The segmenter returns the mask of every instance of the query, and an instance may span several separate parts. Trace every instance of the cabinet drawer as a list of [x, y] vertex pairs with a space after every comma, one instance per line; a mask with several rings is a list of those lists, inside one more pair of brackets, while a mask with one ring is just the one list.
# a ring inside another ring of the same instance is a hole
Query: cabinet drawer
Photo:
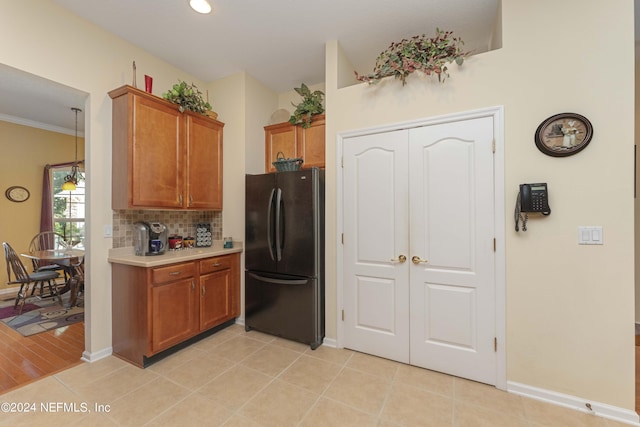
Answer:
[[152, 280], [153, 284], [158, 284], [177, 280], [195, 276], [196, 272], [196, 266], [194, 262], [190, 262], [186, 263], [176, 264], [164, 267], [152, 268]]
[[218, 271], [231, 268], [232, 260], [231, 255], [222, 256], [205, 259], [200, 261], [200, 274], [206, 274], [211, 272]]

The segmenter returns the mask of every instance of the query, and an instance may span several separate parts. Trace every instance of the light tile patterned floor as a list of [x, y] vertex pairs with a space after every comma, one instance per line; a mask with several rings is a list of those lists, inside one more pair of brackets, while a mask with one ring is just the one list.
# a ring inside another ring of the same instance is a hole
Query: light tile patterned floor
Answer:
[[91, 364], [83, 364], [1, 396], [0, 402], [10, 402], [10, 408], [24, 411], [20, 413], [7, 413], [5, 404], [0, 415], [0, 426], [80, 426], [278, 426], [376, 426], [385, 427], [408, 426], [536, 426], [593, 426], [608, 427], [625, 425], [591, 415], [521, 397], [481, 384], [347, 350], [340, 350], [322, 346], [313, 352], [307, 346], [256, 332], [245, 333], [241, 326], [234, 325], [175, 354], [143, 370], [112, 356]]

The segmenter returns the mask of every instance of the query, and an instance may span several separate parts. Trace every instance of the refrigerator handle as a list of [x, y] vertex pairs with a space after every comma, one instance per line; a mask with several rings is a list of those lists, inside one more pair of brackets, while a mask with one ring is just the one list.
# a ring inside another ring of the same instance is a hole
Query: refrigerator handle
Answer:
[[276, 190], [277, 189], [273, 188], [270, 195], [267, 212], [267, 238], [269, 250], [270, 255], [272, 260], [276, 261], [275, 260], [273, 248], [273, 223], [271, 218], [273, 209], [273, 201]]
[[307, 279], [278, 279], [265, 277], [252, 273], [248, 273], [249, 276], [256, 280], [263, 282], [272, 284], [295, 285], [305, 285], [310, 281]]
[[284, 230], [281, 229], [281, 217], [282, 213], [281, 209], [282, 199], [282, 191], [279, 187], [277, 190], [276, 203], [276, 221], [275, 219], [276, 229], [275, 235], [276, 243], [276, 255], [277, 261], [281, 261], [282, 257], [282, 234]]

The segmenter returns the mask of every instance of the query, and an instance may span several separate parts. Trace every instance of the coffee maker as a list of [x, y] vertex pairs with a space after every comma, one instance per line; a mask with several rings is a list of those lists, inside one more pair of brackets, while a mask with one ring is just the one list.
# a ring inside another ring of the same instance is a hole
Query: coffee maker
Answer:
[[139, 256], [158, 255], [164, 254], [167, 249], [167, 228], [164, 224], [157, 222], [147, 223], [149, 222], [138, 222], [134, 224], [134, 253]]

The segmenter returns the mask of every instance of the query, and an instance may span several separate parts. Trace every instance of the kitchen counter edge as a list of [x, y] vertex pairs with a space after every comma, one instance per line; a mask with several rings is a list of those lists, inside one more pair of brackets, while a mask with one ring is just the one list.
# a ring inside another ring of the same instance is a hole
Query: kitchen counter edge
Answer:
[[135, 256], [133, 247], [115, 248], [109, 250], [108, 261], [115, 264], [122, 264], [141, 267], [154, 267], [189, 261], [223, 255], [242, 252], [242, 243], [234, 241], [234, 248], [223, 248], [222, 241], [218, 242], [216, 241], [212, 247], [203, 247], [174, 251], [170, 251], [162, 255], [152, 256]]

